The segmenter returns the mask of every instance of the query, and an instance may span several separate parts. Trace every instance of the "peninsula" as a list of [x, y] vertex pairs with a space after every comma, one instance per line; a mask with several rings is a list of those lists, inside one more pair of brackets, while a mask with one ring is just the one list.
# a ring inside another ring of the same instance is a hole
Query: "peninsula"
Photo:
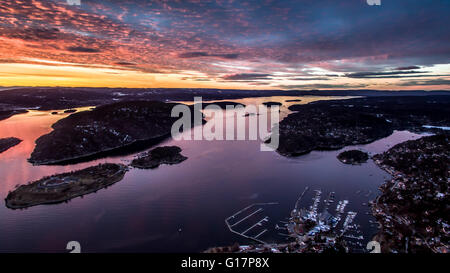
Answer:
[[393, 177], [380, 187], [381, 195], [372, 204], [372, 211], [381, 226], [380, 231], [374, 238], [381, 243], [382, 252], [410, 253], [429, 252], [448, 253], [450, 249], [449, 229], [450, 225], [449, 211], [450, 196], [449, 192], [450, 166], [450, 134], [439, 134], [401, 143], [393, 147], [385, 153], [374, 156], [374, 162]]
[[98, 107], [91, 111], [78, 112], [58, 121], [52, 126], [54, 131], [37, 139], [36, 146], [29, 159], [30, 162], [36, 165], [49, 164], [61, 164], [73, 160], [80, 160], [133, 146], [144, 146], [148, 144], [154, 144], [170, 135], [172, 124], [178, 119], [171, 116], [171, 110], [177, 104], [152, 101], [135, 101], [131, 102], [122, 102]]
[[14, 115], [19, 114], [27, 113], [29, 111], [25, 110], [1, 110], [0, 108], [0, 120], [3, 120], [8, 118]]
[[23, 141], [17, 138], [11, 137], [9, 138], [1, 138], [0, 141], [0, 153], [4, 152], [9, 149], [21, 143]]
[[429, 96], [414, 96], [372, 97], [343, 100], [319, 101], [308, 104], [290, 106], [288, 110], [295, 111], [279, 123], [280, 141], [277, 152], [286, 156], [296, 156], [308, 153], [314, 150], [333, 150], [340, 149], [346, 146], [369, 143], [390, 135], [395, 130], [408, 130], [416, 132], [431, 131], [432, 129], [423, 126], [424, 124], [435, 126], [450, 126], [450, 96]]

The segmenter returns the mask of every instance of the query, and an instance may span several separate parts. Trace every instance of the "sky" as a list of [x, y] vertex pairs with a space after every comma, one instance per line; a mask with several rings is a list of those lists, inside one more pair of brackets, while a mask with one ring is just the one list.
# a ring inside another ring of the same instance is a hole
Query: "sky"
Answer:
[[38, 86], [188, 88], [281, 89], [290, 90], [370, 89], [391, 90], [450, 90], [450, 0], [381, 0], [381, 5], [368, 5], [366, 0], [285, 0], [223, 1], [193, 0], [189, 1], [113, 0], [80, 0], [80, 5], [69, 5], [75, 0], [0, 0], [0, 86]]

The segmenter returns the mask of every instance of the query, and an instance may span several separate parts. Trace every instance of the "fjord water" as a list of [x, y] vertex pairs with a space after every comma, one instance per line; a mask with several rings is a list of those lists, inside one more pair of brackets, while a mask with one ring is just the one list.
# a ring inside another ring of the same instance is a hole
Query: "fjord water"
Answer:
[[[312, 190], [321, 188], [324, 197], [330, 191], [336, 192], [336, 200], [348, 199], [350, 203], [346, 209], [358, 212], [354, 222], [360, 224], [366, 243], [376, 231], [376, 226], [370, 224], [368, 220], [375, 220], [368, 214], [367, 202], [378, 194], [378, 188], [388, 176], [371, 161], [358, 166], [343, 165], [335, 157], [340, 151], [317, 151], [295, 158], [286, 158], [274, 152], [260, 152], [261, 141], [190, 141], [186, 140], [176, 141], [169, 139], [158, 145], [176, 145], [182, 148], [182, 154], [189, 158], [180, 164], [170, 166], [164, 165], [152, 170], [131, 169], [123, 180], [105, 189], [61, 204], [37, 206], [21, 210], [12, 210], [5, 207], [4, 202], [0, 207], [0, 252], [65, 252], [68, 241], [79, 241], [83, 252], [112, 252], [116, 251], [145, 252], [198, 252], [214, 246], [230, 245], [236, 242], [248, 245], [248, 241], [228, 231], [224, 219], [250, 204], [260, 202], [279, 202], [268, 211], [271, 229], [278, 221], [287, 218], [298, 197], [307, 185]], [[2, 200], [18, 185], [39, 179], [45, 176], [79, 169], [105, 162], [129, 163], [136, 154], [118, 157], [111, 157], [68, 166], [33, 166], [26, 161], [34, 147], [34, 142], [38, 137], [51, 131], [51, 125], [66, 114], [52, 115], [50, 111], [32, 111], [28, 113], [14, 116], [0, 122], [0, 138], [13, 136], [23, 139], [22, 143], [0, 155], [0, 196]], [[407, 132], [396, 132], [391, 136], [367, 145], [356, 146], [371, 153], [381, 152], [398, 143], [421, 136]], [[291, 104], [307, 103], [320, 99], [338, 99], [330, 97], [306, 97], [300, 97], [302, 102], [284, 102], [292, 97], [255, 98], [232, 100], [246, 104], [260, 104], [265, 101], [279, 101], [284, 103], [280, 115], [281, 119], [288, 114], [287, 106]], [[280, 240], [273, 232], [267, 240]], [[305, 206], [312, 204], [309, 199], [301, 203]], [[234, 118], [227, 115], [223, 119]]]

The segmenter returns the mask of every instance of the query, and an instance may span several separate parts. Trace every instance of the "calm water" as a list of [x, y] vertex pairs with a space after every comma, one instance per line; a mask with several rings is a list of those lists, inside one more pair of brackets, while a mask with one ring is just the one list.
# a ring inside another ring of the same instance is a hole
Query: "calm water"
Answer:
[[[350, 203], [347, 209], [359, 212], [354, 221], [361, 225], [367, 242], [377, 228], [369, 225], [368, 207], [361, 204], [375, 197], [378, 192], [378, 187], [388, 176], [371, 161], [358, 167], [341, 164], [335, 157], [341, 151], [315, 152], [296, 158], [286, 158], [274, 152], [260, 152], [260, 141], [180, 141], [168, 140], [159, 145], [179, 145], [183, 150], [182, 154], [189, 158], [183, 163], [171, 166], [164, 165], [152, 170], [133, 169], [127, 173], [124, 179], [110, 187], [63, 204], [38, 206], [22, 210], [9, 210], [2, 204], [0, 208], [0, 252], [65, 252], [67, 241], [79, 241], [84, 252], [142, 251], [147, 252], [198, 252], [213, 246], [228, 245], [238, 242], [245, 245], [248, 241], [228, 231], [223, 219], [248, 205], [258, 202], [279, 202], [266, 211], [271, 219], [269, 226], [273, 227], [277, 221], [286, 219], [301, 192], [308, 186], [312, 189], [322, 189], [324, 193], [335, 191], [337, 200], [348, 199]], [[38, 137], [51, 131], [50, 125], [67, 115], [51, 115], [51, 111], [32, 111], [26, 114], [17, 115], [0, 122], [0, 138], [14, 136], [23, 139], [22, 143], [0, 155], [0, 196], [3, 200], [16, 185], [39, 179], [44, 176], [83, 168], [103, 162], [117, 162], [128, 163], [134, 156], [113, 157], [69, 166], [32, 166], [26, 161], [34, 147], [34, 142]], [[396, 144], [420, 136], [407, 132], [395, 132], [392, 136], [370, 144], [357, 147], [373, 153], [381, 152]], [[257, 98], [234, 100], [246, 104], [259, 104], [265, 101], [284, 101], [293, 97], [278, 97], [274, 98]], [[302, 104], [321, 99], [334, 99], [329, 97], [302, 97]], [[274, 232], [269, 232], [264, 240], [281, 240]], [[281, 107], [281, 118], [288, 113], [286, 106], [299, 103], [293, 102]], [[309, 205], [312, 201], [308, 198], [303, 205]]]

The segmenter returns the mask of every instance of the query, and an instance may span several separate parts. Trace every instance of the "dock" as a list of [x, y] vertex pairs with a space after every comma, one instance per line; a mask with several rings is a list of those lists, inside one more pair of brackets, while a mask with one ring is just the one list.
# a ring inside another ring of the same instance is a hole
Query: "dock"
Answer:
[[307, 186], [302, 193], [297, 200], [295, 204], [295, 208], [297, 211], [300, 202], [303, 197], [305, 194], [309, 189], [309, 187]]
[[[247, 212], [254, 207], [260, 206], [277, 205], [279, 204], [276, 202], [271, 202], [267, 203], [255, 203], [244, 208], [238, 211], [229, 217], [225, 219], [225, 223], [230, 231], [243, 237], [257, 242], [263, 244], [268, 244], [259, 238], [269, 230], [265, 228], [260, 232], [256, 235], [253, 236], [247, 235], [249, 232], [258, 227], [263, 227], [263, 225], [269, 221], [269, 217], [264, 215], [259, 218], [257, 222], [241, 232], [237, 231], [235, 227], [242, 225], [251, 217], [262, 213], [264, 209], [260, 207], [258, 209], [247, 214]], [[232, 224], [230, 221], [233, 220], [238, 220]]]

